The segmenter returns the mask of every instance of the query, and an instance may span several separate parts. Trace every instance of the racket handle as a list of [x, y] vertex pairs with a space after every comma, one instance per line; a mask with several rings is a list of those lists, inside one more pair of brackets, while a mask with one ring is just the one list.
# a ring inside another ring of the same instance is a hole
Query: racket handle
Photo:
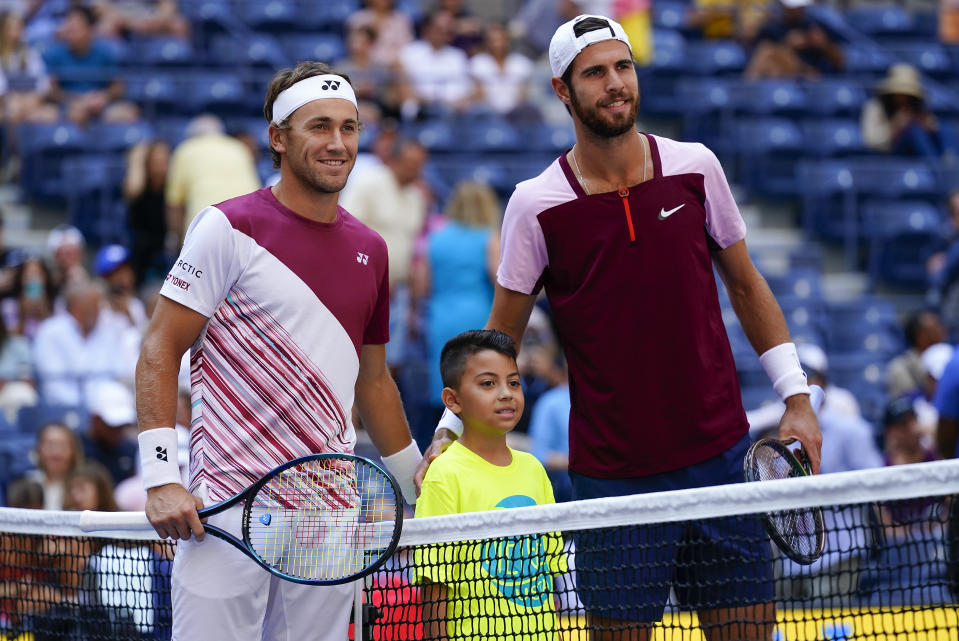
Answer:
[[810, 401], [813, 411], [818, 414], [824, 399], [824, 391], [819, 385], [810, 385]]
[[154, 529], [144, 512], [103, 512], [84, 510], [80, 516], [79, 525], [80, 529], [86, 532], [112, 530], [132, 530], [137, 531]]

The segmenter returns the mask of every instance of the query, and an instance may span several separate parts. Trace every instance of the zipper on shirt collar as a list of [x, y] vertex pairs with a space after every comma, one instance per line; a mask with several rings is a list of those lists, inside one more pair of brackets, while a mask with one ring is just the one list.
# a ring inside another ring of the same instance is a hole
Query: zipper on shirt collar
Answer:
[[627, 187], [621, 187], [618, 191], [618, 195], [621, 197], [624, 209], [630, 243], [635, 243], [636, 239], [634, 227], [629, 204], [628, 200], [629, 190]]

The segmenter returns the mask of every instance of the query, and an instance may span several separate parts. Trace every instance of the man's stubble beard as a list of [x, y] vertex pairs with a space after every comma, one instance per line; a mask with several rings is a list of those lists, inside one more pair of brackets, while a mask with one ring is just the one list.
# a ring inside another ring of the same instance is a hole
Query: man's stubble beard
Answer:
[[592, 133], [601, 138], [615, 138], [635, 128], [638, 111], [638, 98], [631, 103], [631, 107], [623, 122], [611, 121], [601, 118], [598, 112], [598, 107], [587, 111], [578, 99], [576, 94], [571, 85], [569, 89], [570, 93], [571, 107], [585, 127]]

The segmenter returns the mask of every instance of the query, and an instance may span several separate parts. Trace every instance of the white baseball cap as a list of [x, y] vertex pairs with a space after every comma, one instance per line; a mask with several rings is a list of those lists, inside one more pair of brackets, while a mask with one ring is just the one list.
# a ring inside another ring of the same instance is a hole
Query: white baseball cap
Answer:
[[[549, 60], [553, 77], [561, 77], [578, 54], [590, 45], [607, 40], [617, 40], [623, 42], [632, 51], [631, 46], [625, 31], [621, 25], [613, 19], [599, 15], [583, 14], [561, 25], [554, 34], [551, 40], [549, 48]], [[576, 25], [584, 20], [592, 18], [605, 22], [608, 26], [583, 33], [577, 37], [575, 29]]]
[[91, 415], [99, 416], [109, 427], [120, 427], [136, 423], [135, 397], [128, 387], [116, 381], [107, 380], [97, 383], [91, 391], [88, 400], [88, 409]]
[[954, 348], [950, 343], [936, 343], [926, 348], [920, 355], [920, 361], [927, 374], [938, 381], [941, 377], [947, 365], [953, 356]]

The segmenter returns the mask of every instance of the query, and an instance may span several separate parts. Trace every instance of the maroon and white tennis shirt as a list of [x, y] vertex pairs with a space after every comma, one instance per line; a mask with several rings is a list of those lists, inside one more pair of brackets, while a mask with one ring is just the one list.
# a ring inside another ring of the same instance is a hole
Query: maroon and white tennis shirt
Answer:
[[650, 157], [654, 167], [654, 178], [621, 191], [586, 196], [563, 155], [538, 176], [517, 185], [506, 209], [502, 233], [502, 256], [497, 279], [503, 287], [529, 295], [545, 288], [569, 365], [571, 402], [570, 425], [570, 470], [600, 479], [642, 476], [681, 468], [714, 456], [738, 441], [748, 430], [732, 355], [721, 314], [710, 253], [744, 239], [746, 228], [716, 156], [701, 144], [679, 142], [649, 135]]
[[280, 463], [311, 452], [351, 452], [356, 438], [350, 417], [362, 345], [387, 343], [389, 302], [387, 252], [383, 239], [340, 207], [336, 222], [325, 224], [301, 217], [280, 203], [268, 187], [203, 210], [190, 225], [183, 250], [162, 287], [160, 294], [211, 318], [191, 350], [192, 413], [191, 448], [191, 491], [205, 483], [212, 499], [219, 500], [233, 495]]

